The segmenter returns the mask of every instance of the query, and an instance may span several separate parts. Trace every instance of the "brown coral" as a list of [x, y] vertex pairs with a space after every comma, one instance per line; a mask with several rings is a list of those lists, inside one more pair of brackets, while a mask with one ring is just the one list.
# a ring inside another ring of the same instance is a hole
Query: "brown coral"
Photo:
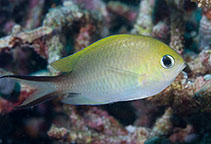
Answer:
[[178, 0], [180, 1], [170, 1], [166, 2], [171, 6], [170, 14], [171, 30], [170, 29], [171, 36], [170, 47], [174, 49], [179, 53], [181, 54], [183, 53], [184, 45], [184, 30], [185, 32], [184, 25], [184, 17], [183, 19], [184, 11], [183, 7], [184, 5], [184, 1], [182, 0]]
[[166, 135], [169, 134], [172, 128], [172, 124], [170, 119], [171, 119], [173, 112], [174, 111], [170, 108], [166, 109], [166, 110], [162, 117], [158, 119], [157, 120], [155, 123], [155, 125], [154, 125], [150, 134], [151, 137], [158, 136]]
[[181, 142], [181, 143], [184, 142], [192, 142], [190, 141], [196, 137], [195, 133], [194, 135], [194, 130], [193, 126], [189, 125], [187, 125], [186, 128], [182, 129], [183, 128], [177, 128], [177, 127], [173, 129], [173, 134], [171, 134], [171, 136], [169, 138], [172, 143]]
[[79, 116], [78, 108], [77, 110], [75, 106], [65, 105], [64, 108], [69, 115], [69, 119], [70, 123], [68, 125], [69, 128], [62, 127], [58, 128], [57, 126], [53, 125], [51, 127], [49, 131], [48, 130], [48, 135], [52, 138], [59, 140], [61, 140], [64, 142], [88, 143], [109, 143], [113, 144], [122, 143], [128, 144], [133, 143], [138, 143], [143, 144], [145, 140], [146, 142], [148, 135], [149, 137], [149, 130], [144, 128], [139, 128], [130, 126], [126, 128], [126, 129], [119, 124], [113, 117], [109, 116], [107, 112], [100, 109], [96, 107], [83, 107], [83, 114]]
[[40, 27], [36, 29], [31, 31], [27, 31], [21, 32], [21, 30], [20, 26], [15, 25], [13, 29], [13, 33], [11, 35], [4, 37], [0, 39], [0, 52], [3, 51], [9, 51], [13, 48], [15, 48], [18, 44], [18, 46], [22, 46], [26, 47], [27, 46], [30, 48], [34, 48], [37, 53], [44, 57], [47, 57], [47, 51], [45, 47], [45, 43], [44, 38], [49, 37], [52, 32], [52, 29], [48, 27]]

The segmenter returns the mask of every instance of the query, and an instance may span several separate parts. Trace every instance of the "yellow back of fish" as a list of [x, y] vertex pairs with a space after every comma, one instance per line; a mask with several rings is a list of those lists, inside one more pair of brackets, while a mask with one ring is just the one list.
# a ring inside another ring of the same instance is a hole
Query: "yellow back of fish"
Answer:
[[[68, 72], [72, 71], [74, 66], [78, 60], [81, 56], [82, 55], [85, 53], [87, 53], [95, 49], [95, 48], [99, 48], [100, 46], [105, 44], [105, 43], [110, 41], [114, 39], [119, 39], [120, 37], [119, 37], [120, 35], [113, 35], [115, 36], [110, 36], [106, 38], [100, 40], [90, 45], [82, 50], [77, 52], [72, 55], [65, 57], [52, 63], [51, 64], [52, 67], [62, 72]], [[121, 34], [121, 38], [123, 36], [124, 38], [124, 35], [122, 35]]]

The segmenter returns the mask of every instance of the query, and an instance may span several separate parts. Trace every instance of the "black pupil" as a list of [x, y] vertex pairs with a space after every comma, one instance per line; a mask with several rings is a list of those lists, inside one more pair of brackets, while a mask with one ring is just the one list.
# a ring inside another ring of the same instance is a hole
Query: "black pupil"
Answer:
[[171, 66], [172, 63], [170, 58], [168, 56], [164, 56], [162, 62], [163, 60], [163, 64], [167, 67]]

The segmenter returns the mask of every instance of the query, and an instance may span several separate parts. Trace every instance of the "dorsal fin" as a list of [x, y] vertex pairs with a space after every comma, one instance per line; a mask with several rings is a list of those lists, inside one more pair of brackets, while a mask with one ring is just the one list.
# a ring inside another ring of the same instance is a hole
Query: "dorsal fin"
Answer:
[[118, 35], [110, 36], [95, 42], [95, 43], [92, 44], [82, 50], [77, 52], [74, 54], [63, 58], [52, 63], [51, 64], [52, 67], [62, 72], [68, 72], [72, 71], [74, 66], [81, 56], [82, 55], [85, 53], [89, 52], [95, 49], [95, 48], [99, 48], [102, 44], [102, 46], [105, 45], [106, 42], [111, 42], [111, 40], [118, 38], [122, 36], [127, 36], [129, 35], [122, 34], [120, 35]]
[[78, 54], [76, 52], [75, 54], [65, 57], [50, 64], [51, 66], [57, 70], [61, 71], [62, 72], [68, 72], [72, 71], [73, 68], [76, 62], [79, 58]]

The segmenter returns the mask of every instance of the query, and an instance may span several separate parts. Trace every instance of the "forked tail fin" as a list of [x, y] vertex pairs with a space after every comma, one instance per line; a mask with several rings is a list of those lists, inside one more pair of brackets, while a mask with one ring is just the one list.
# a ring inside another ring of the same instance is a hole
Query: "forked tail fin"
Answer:
[[6, 78], [13, 79], [17, 80], [18, 82], [23, 83], [27, 85], [31, 86], [31, 87], [36, 89], [21, 105], [17, 107], [18, 109], [21, 108], [25, 108], [37, 105], [38, 104], [50, 99], [58, 95], [59, 93], [55, 83], [55, 80], [60, 76], [26, 76], [10, 75], [6, 75], [8, 76], [4, 76], [0, 77], [0, 79]]

